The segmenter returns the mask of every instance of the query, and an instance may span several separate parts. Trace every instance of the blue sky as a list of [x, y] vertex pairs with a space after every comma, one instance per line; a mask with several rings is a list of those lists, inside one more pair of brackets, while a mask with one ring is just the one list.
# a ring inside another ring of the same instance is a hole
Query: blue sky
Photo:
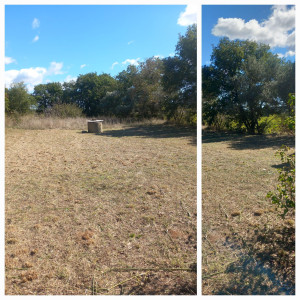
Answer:
[[212, 51], [212, 45], [217, 46], [220, 38], [227, 36], [232, 40], [238, 38], [243, 40], [248, 39], [268, 44], [271, 46], [271, 51], [288, 60], [295, 61], [295, 6], [289, 6], [253, 5], [202, 5], [202, 65], [210, 64], [210, 58]]
[[194, 6], [180, 5], [5, 5], [5, 77], [6, 85], [23, 80], [27, 85], [28, 89], [32, 91], [34, 85], [54, 81], [67, 81], [75, 78], [80, 74], [84, 74], [89, 72], [108, 73], [114, 76], [131, 64], [135, 64], [153, 56], [165, 57], [174, 55], [179, 34], [185, 34], [188, 25], [196, 22], [196, 10]]

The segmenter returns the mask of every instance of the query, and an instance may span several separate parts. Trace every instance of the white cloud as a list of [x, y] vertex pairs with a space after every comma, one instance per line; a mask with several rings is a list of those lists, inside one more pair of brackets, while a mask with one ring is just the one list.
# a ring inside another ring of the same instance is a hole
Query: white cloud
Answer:
[[188, 4], [184, 12], [181, 12], [179, 17], [177, 21], [177, 24], [182, 26], [186, 26], [191, 25], [197, 23], [197, 19], [198, 5], [197, 3], [192, 3]]
[[216, 36], [225, 36], [232, 40], [236, 39], [240, 39], [244, 40], [249, 39], [261, 43], [269, 44], [272, 48], [277, 47], [286, 47], [291, 51], [295, 51], [295, 6], [289, 8], [286, 6], [273, 6], [271, 16], [266, 20], [260, 23], [257, 20], [253, 19], [247, 22], [245, 20], [238, 18], [219, 18], [217, 23], [212, 30], [212, 34]]
[[112, 70], [116, 65], [118, 65], [119, 64], [117, 61], [113, 63], [111, 67]]
[[30, 68], [18, 70], [11, 70], [5, 71], [5, 83], [6, 87], [9, 87], [12, 83], [23, 82], [27, 85], [29, 92], [33, 92], [34, 86], [42, 83], [45, 81], [45, 77], [49, 75], [53, 75], [62, 74], [61, 68], [62, 70], [63, 63], [61, 63], [51, 62], [51, 63], [48, 69], [47, 69], [43, 67]]
[[288, 51], [284, 54], [278, 53], [277, 55], [279, 56], [277, 57], [284, 58], [291, 56], [295, 56], [295, 52], [293, 51]]
[[5, 55], [5, 64], [17, 63], [16, 62], [16, 60], [10, 57], [6, 57]]
[[63, 72], [61, 70], [63, 66], [63, 63], [51, 62], [50, 67], [48, 69], [47, 74], [50, 75], [55, 74], [53, 75], [63, 74]]
[[165, 57], [161, 55], [155, 55], [154, 58], [164, 59], [163, 58]]
[[70, 75], [69, 75], [65, 78], [64, 82], [76, 81], [77, 79], [77, 77], [73, 77]]
[[32, 42], [35, 42], [39, 40], [39, 36], [37, 35], [36, 35], [33, 40]]
[[175, 52], [174, 54], [173, 52], [169, 54], [170, 57], [174, 57], [175, 56]]
[[35, 17], [32, 23], [32, 28], [34, 29], [39, 27], [40, 25], [40, 21], [36, 18]]
[[135, 41], [131, 40], [133, 41], [129, 41], [128, 44], [129, 45], [133, 43]]
[[139, 63], [140, 58], [136, 58], [138, 59], [127, 59], [121, 63], [124, 65], [129, 64], [137, 66]]
[[81, 65], [80, 66], [81, 69], [87, 66], [86, 64], [83, 64]]
[[44, 77], [47, 72], [47, 68], [37, 67], [36, 68], [32, 68], [17, 70], [10, 70], [5, 72], [5, 84], [8, 88], [12, 83], [22, 82], [22, 81], [26, 84], [29, 91], [33, 91], [34, 86], [43, 82]]

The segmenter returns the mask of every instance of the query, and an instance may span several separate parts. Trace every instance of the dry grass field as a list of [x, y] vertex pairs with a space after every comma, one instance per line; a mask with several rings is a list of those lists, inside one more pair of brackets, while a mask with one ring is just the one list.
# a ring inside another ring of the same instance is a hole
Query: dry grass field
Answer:
[[276, 170], [280, 165], [280, 160], [274, 156], [276, 150], [283, 144], [293, 147], [295, 142], [291, 136], [244, 136], [236, 134], [220, 134], [204, 131], [202, 139], [202, 295], [250, 295], [295, 294], [295, 228], [294, 215], [290, 214], [283, 220], [274, 206], [265, 197], [268, 191], [274, 191], [276, 187], [278, 174]]
[[174, 294], [196, 294], [196, 254], [197, 250], [196, 231], [197, 218], [196, 201], [196, 130], [156, 124], [144, 126], [122, 126], [105, 129], [102, 135], [83, 133], [79, 130], [52, 129], [32, 130], [6, 128], [5, 221], [5, 289], [7, 295], [63, 295]]

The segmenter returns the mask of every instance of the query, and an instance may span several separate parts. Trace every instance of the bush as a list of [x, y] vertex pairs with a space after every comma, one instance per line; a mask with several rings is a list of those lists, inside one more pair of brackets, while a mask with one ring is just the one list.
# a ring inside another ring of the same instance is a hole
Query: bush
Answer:
[[64, 103], [62, 104], [56, 104], [49, 108], [45, 111], [45, 115], [48, 116], [62, 118], [71, 118], [82, 117], [83, 115], [82, 109], [77, 106], [78, 105], [72, 104], [68, 104]]
[[259, 128], [260, 133], [270, 134], [275, 133], [279, 133], [283, 131], [282, 124], [284, 117], [284, 116], [277, 114], [273, 114], [275, 115], [265, 116], [260, 118], [258, 122]]
[[284, 209], [282, 216], [283, 218], [287, 214], [289, 210], [295, 210], [295, 153], [289, 154], [290, 148], [286, 146], [282, 146], [281, 149], [276, 152], [276, 155], [279, 156], [284, 167], [279, 170], [279, 175], [278, 180], [279, 182], [277, 186], [276, 192], [269, 192], [266, 197], [271, 199], [273, 204], [275, 204], [279, 207]]
[[289, 95], [288, 103], [290, 107], [290, 114], [283, 122], [283, 127], [285, 127], [288, 132], [294, 135], [295, 133], [295, 94], [291, 93]]
[[172, 112], [167, 115], [167, 119], [169, 123], [172, 123], [177, 125], [188, 126], [196, 126], [197, 124], [197, 113], [192, 109], [187, 109], [180, 106], [177, 106]]

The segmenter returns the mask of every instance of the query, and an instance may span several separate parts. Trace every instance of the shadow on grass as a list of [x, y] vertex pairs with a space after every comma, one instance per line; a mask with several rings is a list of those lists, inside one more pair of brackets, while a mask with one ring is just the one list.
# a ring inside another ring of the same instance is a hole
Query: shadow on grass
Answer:
[[263, 229], [259, 232], [257, 231], [253, 238], [244, 244], [248, 250], [248, 254], [244, 256], [237, 261], [229, 265], [226, 269], [225, 273], [231, 277], [230, 283], [224, 286], [215, 293], [219, 295], [295, 295], [295, 229], [292, 225], [291, 227], [286, 227], [267, 229]]
[[239, 150], [255, 150], [267, 148], [272, 148], [277, 149], [284, 145], [291, 147], [295, 147], [295, 137], [286, 135], [248, 135], [232, 133], [218, 133], [204, 130], [202, 133], [202, 143], [210, 143], [225, 142], [229, 142], [232, 149]]
[[115, 130], [105, 130], [100, 136], [106, 136], [118, 138], [123, 137], [131, 137], [152, 138], [179, 138], [186, 137], [190, 138], [190, 144], [197, 145], [197, 137], [196, 128], [187, 127], [183, 127], [168, 125], [160, 124], [158, 125], [149, 125], [131, 126], [125, 127], [121, 129]]
[[192, 279], [193, 278], [188, 279], [184, 279], [179, 276], [174, 277], [167, 275], [162, 276], [153, 274], [147, 276], [147, 278], [142, 281], [142, 284], [140, 283], [134, 286], [130, 287], [129, 291], [123, 294], [132, 295], [197, 295], [197, 283], [196, 276]]

